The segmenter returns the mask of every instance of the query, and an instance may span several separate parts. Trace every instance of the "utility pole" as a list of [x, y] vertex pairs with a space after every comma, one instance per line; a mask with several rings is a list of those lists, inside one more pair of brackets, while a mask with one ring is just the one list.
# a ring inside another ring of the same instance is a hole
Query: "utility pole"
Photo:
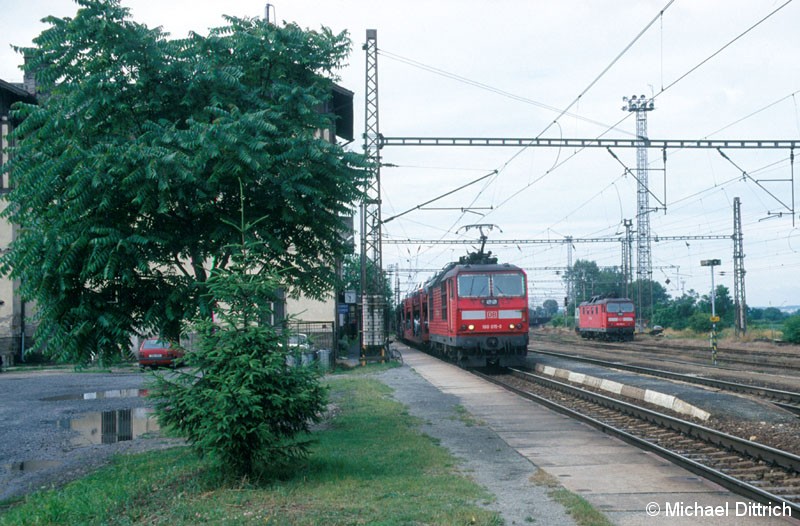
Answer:
[[625, 239], [622, 245], [622, 268], [624, 283], [625, 297], [630, 298], [630, 285], [632, 281], [632, 229], [633, 221], [630, 219], [624, 219], [623, 222], [625, 229]]
[[745, 277], [743, 243], [743, 235], [741, 221], [741, 203], [739, 197], [734, 197], [734, 226], [733, 235], [734, 251], [733, 255], [734, 271], [734, 284], [735, 322], [735, 337], [746, 334], [746, 328], [747, 306], [745, 296]]
[[[573, 266], [573, 250], [572, 237], [568, 235], [565, 239], [567, 248], [567, 267], [571, 274], [571, 279], [567, 281], [567, 297], [573, 302], [573, 316], [577, 305], [575, 278]], [[566, 312], [566, 318], [570, 319], [570, 313]], [[569, 302], [566, 302], [565, 311], [568, 306]], [[576, 325], [577, 327], [577, 320], [574, 320]]]
[[[637, 98], [634, 94], [631, 98], [623, 97], [625, 104], [622, 109], [636, 114], [637, 162], [636, 170], [638, 183], [637, 188], [637, 228], [636, 232], [637, 244], [637, 312], [636, 321], [638, 331], [643, 331], [652, 315], [652, 262], [649, 215], [651, 211], [649, 204], [648, 171], [647, 152], [649, 141], [647, 137], [647, 112], [654, 110], [654, 101], [642, 95]], [[643, 288], [648, 286], [651, 292], [646, 299]]]
[[361, 349], [360, 355], [363, 366], [369, 358], [384, 357], [385, 333], [385, 305], [383, 295], [383, 282], [381, 232], [380, 155], [380, 139], [378, 109], [378, 95], [377, 30], [369, 28], [366, 32], [366, 42], [363, 47], [366, 53], [365, 124], [364, 149], [368, 164], [368, 178], [365, 195], [361, 205], [361, 284], [362, 306]]

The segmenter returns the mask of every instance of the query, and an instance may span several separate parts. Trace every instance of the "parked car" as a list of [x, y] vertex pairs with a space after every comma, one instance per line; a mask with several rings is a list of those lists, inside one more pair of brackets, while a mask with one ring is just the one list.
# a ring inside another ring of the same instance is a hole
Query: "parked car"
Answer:
[[144, 340], [141, 344], [139, 350], [138, 361], [140, 368], [149, 367], [155, 368], [161, 366], [176, 367], [176, 360], [184, 356], [184, 351], [170, 342], [156, 337], [152, 337]]
[[288, 343], [288, 347], [293, 350], [299, 350], [303, 352], [311, 350], [311, 343], [307, 335], [300, 333], [289, 335]]

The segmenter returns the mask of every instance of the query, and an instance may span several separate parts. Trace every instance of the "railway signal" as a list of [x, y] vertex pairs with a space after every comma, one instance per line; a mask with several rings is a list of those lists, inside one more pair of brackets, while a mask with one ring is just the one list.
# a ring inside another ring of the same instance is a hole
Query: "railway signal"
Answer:
[[715, 296], [714, 273], [714, 267], [721, 264], [721, 259], [711, 259], [709, 260], [701, 260], [701, 266], [706, 266], [711, 267], [711, 307], [712, 311], [710, 319], [712, 326], [710, 337], [710, 341], [712, 356], [712, 364], [716, 366], [717, 364], [717, 346], [716, 323], [720, 321], [720, 318], [716, 315], [715, 308]]

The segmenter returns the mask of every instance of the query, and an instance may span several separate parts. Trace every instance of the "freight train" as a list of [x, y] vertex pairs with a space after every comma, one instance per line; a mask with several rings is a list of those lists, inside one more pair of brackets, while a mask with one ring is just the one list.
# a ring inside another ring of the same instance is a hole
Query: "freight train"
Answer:
[[633, 302], [626, 298], [610, 298], [594, 297], [587, 301], [580, 303], [578, 310], [578, 322], [575, 330], [584, 338], [623, 341], [630, 341], [634, 340], [635, 324], [635, 315]]
[[398, 308], [398, 338], [424, 348], [432, 353], [466, 368], [490, 366], [522, 366], [525, 361], [529, 339], [528, 303], [526, 275], [518, 266], [497, 263], [497, 259], [481, 250], [446, 266], [423, 286], [406, 297]]

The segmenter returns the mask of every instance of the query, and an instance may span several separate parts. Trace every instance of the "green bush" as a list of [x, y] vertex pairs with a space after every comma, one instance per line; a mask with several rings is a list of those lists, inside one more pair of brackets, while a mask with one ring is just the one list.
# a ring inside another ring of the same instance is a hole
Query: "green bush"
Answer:
[[783, 340], [792, 343], [800, 343], [800, 315], [796, 315], [788, 318], [783, 322]]
[[279, 283], [274, 273], [265, 272], [258, 264], [258, 255], [245, 247], [236, 247], [242, 252], [234, 257], [231, 268], [217, 271], [207, 280], [216, 320], [204, 319], [195, 321], [193, 328], [199, 335], [197, 348], [185, 356], [185, 368], [172, 374], [155, 376], [154, 395], [160, 398], [156, 408], [161, 423], [178, 431], [201, 457], [209, 458], [224, 476], [259, 478], [289, 464], [291, 460], [307, 455], [308, 441], [300, 439], [325, 408], [327, 392], [320, 386], [317, 370], [304, 366], [288, 367], [287, 335], [260, 321], [267, 318]]
[[696, 332], [701, 333], [710, 332], [712, 328], [712, 324], [710, 320], [710, 314], [705, 312], [696, 312], [690, 316], [687, 324], [688, 328]]

